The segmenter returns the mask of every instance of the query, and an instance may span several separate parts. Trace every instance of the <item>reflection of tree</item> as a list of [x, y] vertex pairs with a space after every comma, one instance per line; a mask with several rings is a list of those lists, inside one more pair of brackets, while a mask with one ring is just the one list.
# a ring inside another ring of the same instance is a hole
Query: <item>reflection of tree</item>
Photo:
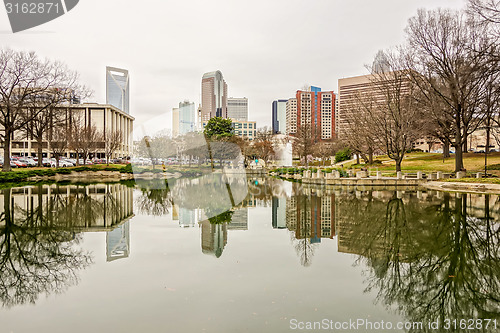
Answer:
[[[141, 191], [141, 195], [136, 200], [138, 207], [139, 212], [150, 215], [157, 216], [161, 216], [167, 214], [172, 205], [172, 200], [170, 195], [170, 191], [166, 180], [154, 180], [152, 184], [148, 184], [147, 182], [142, 182], [138, 184]], [[156, 182], [161, 182], [165, 184], [160, 184], [163, 186], [157, 186]]]
[[[208, 219], [211, 224], [222, 224], [227, 223], [227, 224], [231, 223], [233, 213], [235, 213], [231, 210], [229, 210], [227, 211], [215, 216], [213, 216]], [[205, 214], [208, 216], [211, 216], [210, 212]]]
[[296, 220], [297, 218], [296, 230], [292, 230], [292, 243], [294, 243], [294, 247], [300, 259], [300, 263], [305, 267], [311, 266], [316, 244], [313, 244], [310, 237], [312, 236], [311, 229], [312, 216], [311, 215], [312, 208], [311, 197], [303, 195], [299, 195], [295, 197], [297, 202], [296, 211]]
[[[378, 299], [388, 306], [397, 305], [402, 314], [410, 321], [428, 322], [438, 320], [442, 323], [446, 319], [457, 319], [500, 318], [499, 306], [500, 302], [500, 253], [499, 249], [500, 227], [490, 218], [489, 197], [485, 198], [485, 217], [478, 218], [467, 213], [467, 195], [455, 195], [445, 194], [443, 202], [426, 204], [413, 198], [406, 202], [393, 196], [388, 202], [372, 199], [347, 201], [339, 205], [342, 210], [339, 215], [343, 216], [343, 225], [355, 238], [346, 243], [371, 267], [371, 276], [367, 290], [378, 290]], [[342, 244], [339, 238], [339, 250]], [[382, 219], [373, 218], [381, 215]], [[386, 211], [383, 215], [383, 205]]]
[[81, 240], [68, 228], [54, 228], [53, 223], [43, 211], [40, 204], [36, 209], [26, 210], [11, 204], [11, 189], [2, 190], [4, 202], [4, 211], [0, 216], [3, 226], [0, 230], [0, 299], [4, 306], [8, 307], [28, 302], [34, 303], [40, 294], [62, 292], [69, 286], [77, 283], [76, 271], [84, 268], [92, 262], [89, 254], [74, 247]]

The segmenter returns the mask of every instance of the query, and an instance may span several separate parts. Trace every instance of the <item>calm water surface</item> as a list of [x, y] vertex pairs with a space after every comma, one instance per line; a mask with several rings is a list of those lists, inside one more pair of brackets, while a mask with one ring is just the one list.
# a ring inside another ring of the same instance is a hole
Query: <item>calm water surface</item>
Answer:
[[[292, 332], [300, 323], [328, 321], [335, 323], [364, 320], [367, 325], [348, 330], [326, 330], [334, 332], [497, 332], [500, 328], [499, 301], [500, 251], [499, 196], [443, 193], [428, 191], [363, 191], [351, 189], [308, 187], [267, 178], [230, 181], [230, 200], [200, 188], [217, 188], [210, 181], [192, 188], [183, 183], [160, 186], [146, 182], [137, 184], [57, 185], [43, 185], [0, 190], [0, 332]], [[438, 320], [443, 325], [445, 319], [493, 319], [488, 328], [461, 329], [459, 322], [447, 330], [433, 330], [427, 325]], [[382, 321], [393, 324], [393, 330], [371, 330], [368, 322], [375, 326]], [[423, 327], [396, 329], [397, 322], [422, 323]], [[225, 212], [228, 201], [233, 208]]]

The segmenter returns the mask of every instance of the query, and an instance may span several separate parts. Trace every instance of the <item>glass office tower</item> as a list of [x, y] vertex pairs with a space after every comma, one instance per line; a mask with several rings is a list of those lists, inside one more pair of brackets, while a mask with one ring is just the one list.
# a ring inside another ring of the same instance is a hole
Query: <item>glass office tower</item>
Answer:
[[130, 114], [129, 109], [129, 78], [128, 71], [123, 69], [106, 66], [106, 104], [110, 104], [114, 106], [128, 114]]

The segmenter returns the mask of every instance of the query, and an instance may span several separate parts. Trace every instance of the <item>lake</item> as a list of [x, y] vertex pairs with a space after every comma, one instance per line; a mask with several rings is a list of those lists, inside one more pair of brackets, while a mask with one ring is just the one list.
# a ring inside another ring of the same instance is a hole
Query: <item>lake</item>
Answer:
[[298, 184], [265, 177], [235, 177], [221, 179], [204, 178], [170, 181], [156, 180], [108, 184], [38, 185], [0, 190], [0, 316], [2, 332], [275, 332], [310, 331], [365, 332], [497, 332], [500, 325], [500, 198], [495, 195], [461, 194], [421, 190], [401, 191], [383, 191]]

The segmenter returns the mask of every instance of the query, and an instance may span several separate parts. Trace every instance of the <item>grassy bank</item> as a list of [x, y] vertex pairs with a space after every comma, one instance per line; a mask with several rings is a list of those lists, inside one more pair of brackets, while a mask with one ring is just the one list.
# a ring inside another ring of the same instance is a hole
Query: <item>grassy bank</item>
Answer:
[[32, 177], [38, 176], [42, 177], [47, 176], [47, 177], [54, 176], [58, 174], [70, 174], [74, 172], [81, 172], [88, 171], [92, 172], [103, 171], [116, 171], [122, 173], [132, 173], [132, 169], [130, 165], [123, 166], [123, 165], [95, 165], [91, 166], [83, 166], [64, 168], [41, 168], [19, 169], [7, 172], [0, 172], [0, 183], [17, 183], [25, 181]]
[[[413, 153], [405, 155], [406, 156], [402, 163], [402, 171], [411, 172], [415, 171], [432, 172], [440, 171], [449, 173], [455, 171], [455, 160], [453, 155], [449, 158], [443, 159], [442, 154], [424, 153]], [[344, 164], [344, 168], [355, 168], [368, 167], [373, 171], [395, 171], [395, 162], [386, 156], [377, 156], [375, 159], [381, 162], [373, 165], [365, 165], [363, 164], [357, 165], [353, 162]], [[480, 172], [484, 171], [484, 154], [466, 153], [464, 156], [464, 166], [468, 172]], [[496, 152], [488, 154], [488, 171], [495, 175], [500, 176], [500, 152]]]

